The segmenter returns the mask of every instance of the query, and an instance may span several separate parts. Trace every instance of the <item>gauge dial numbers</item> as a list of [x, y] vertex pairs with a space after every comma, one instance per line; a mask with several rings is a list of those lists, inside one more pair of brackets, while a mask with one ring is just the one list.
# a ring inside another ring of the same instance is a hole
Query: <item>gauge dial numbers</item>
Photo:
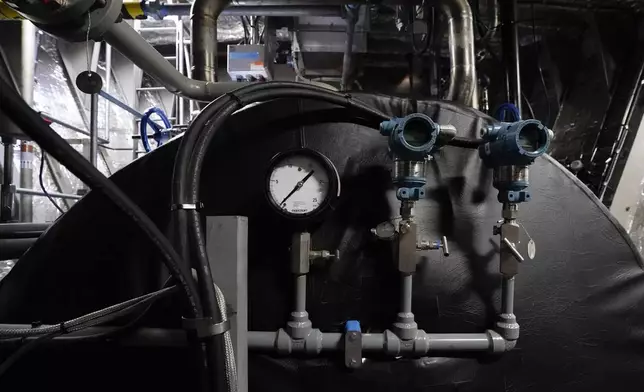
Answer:
[[328, 207], [332, 200], [339, 196], [339, 177], [337, 171], [331, 162], [323, 155], [313, 150], [301, 149], [279, 154], [272, 159], [267, 178], [267, 188], [266, 193], [270, 203], [281, 215], [294, 219], [310, 217], [319, 213]]

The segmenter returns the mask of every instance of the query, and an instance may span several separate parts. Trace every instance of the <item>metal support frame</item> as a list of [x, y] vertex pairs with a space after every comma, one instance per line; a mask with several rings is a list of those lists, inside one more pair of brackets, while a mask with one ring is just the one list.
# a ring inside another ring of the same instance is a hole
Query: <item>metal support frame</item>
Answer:
[[54, 198], [68, 199], [73, 200], [79, 200], [83, 197], [79, 195], [70, 194], [66, 194], [57, 192], [52, 192], [48, 191], [47, 193], [39, 190], [22, 188], [16, 188], [16, 193], [22, 195], [45, 196], [49, 195]]
[[13, 163], [14, 153], [14, 147], [15, 139], [11, 137], [2, 137], [2, 142], [4, 150], [4, 159], [2, 183], [0, 186], [0, 222], [9, 222], [13, 220], [14, 212], [14, 204], [15, 186], [13, 182], [13, 175], [14, 167]]
[[98, 147], [98, 94], [91, 94], [90, 111], [90, 136], [89, 155], [89, 159], [91, 163], [94, 167], [97, 167]]
[[216, 283], [223, 293], [227, 303], [227, 308], [233, 309], [234, 314], [230, 316], [231, 326], [230, 332], [236, 361], [238, 381], [236, 389], [240, 392], [246, 392], [248, 388], [248, 326], [247, 262], [248, 236], [248, 218], [239, 216], [209, 216], [206, 221], [207, 251], [213, 276], [217, 277]]

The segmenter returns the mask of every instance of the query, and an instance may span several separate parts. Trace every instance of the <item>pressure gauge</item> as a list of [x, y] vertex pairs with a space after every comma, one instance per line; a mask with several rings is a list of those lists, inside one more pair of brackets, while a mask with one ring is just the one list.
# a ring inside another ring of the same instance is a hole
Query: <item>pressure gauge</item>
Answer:
[[292, 219], [302, 219], [316, 216], [331, 206], [340, 194], [340, 181], [338, 173], [335, 167], [328, 158], [316, 151], [308, 149], [299, 149], [278, 154], [271, 161], [266, 180], [266, 192], [270, 205], [276, 209], [279, 214]]

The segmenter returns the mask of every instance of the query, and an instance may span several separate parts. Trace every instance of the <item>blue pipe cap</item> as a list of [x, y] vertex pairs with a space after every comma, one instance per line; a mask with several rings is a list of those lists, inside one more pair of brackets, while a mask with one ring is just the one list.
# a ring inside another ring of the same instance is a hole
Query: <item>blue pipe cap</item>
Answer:
[[381, 134], [389, 137], [389, 150], [397, 157], [404, 160], [414, 160], [419, 161], [425, 159], [434, 149], [440, 129], [438, 125], [433, 122], [431, 118], [423, 114], [415, 113], [402, 118], [395, 118], [381, 123], [380, 128]]
[[347, 320], [345, 324], [345, 331], [348, 332], [361, 332], [361, 328], [360, 323], [358, 320]]
[[486, 166], [493, 167], [515, 165], [529, 165], [546, 152], [553, 137], [552, 131], [547, 128], [538, 120], [525, 120], [509, 123], [499, 123], [482, 130], [481, 135], [483, 139], [487, 142], [479, 147], [479, 155]]

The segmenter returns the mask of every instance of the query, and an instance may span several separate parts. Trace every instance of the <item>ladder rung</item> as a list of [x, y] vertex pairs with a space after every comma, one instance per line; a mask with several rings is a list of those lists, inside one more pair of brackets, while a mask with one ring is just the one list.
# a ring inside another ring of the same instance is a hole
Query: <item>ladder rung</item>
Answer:
[[[168, 120], [172, 121], [176, 120], [176, 117], [168, 117]], [[136, 123], [140, 123], [140, 119], [136, 119], [135, 121]]]
[[170, 61], [172, 60], [176, 60], [176, 56], [164, 56], [164, 58]]
[[140, 32], [144, 32], [163, 31], [172, 31], [176, 30], [176, 27], [142, 27], [137, 30]]
[[191, 45], [191, 40], [189, 39], [187, 40], [183, 40], [183, 44], [185, 45], [187, 44]]
[[166, 88], [164, 87], [139, 87], [141, 88], [137, 88], [136, 91], [159, 91], [166, 90]]

